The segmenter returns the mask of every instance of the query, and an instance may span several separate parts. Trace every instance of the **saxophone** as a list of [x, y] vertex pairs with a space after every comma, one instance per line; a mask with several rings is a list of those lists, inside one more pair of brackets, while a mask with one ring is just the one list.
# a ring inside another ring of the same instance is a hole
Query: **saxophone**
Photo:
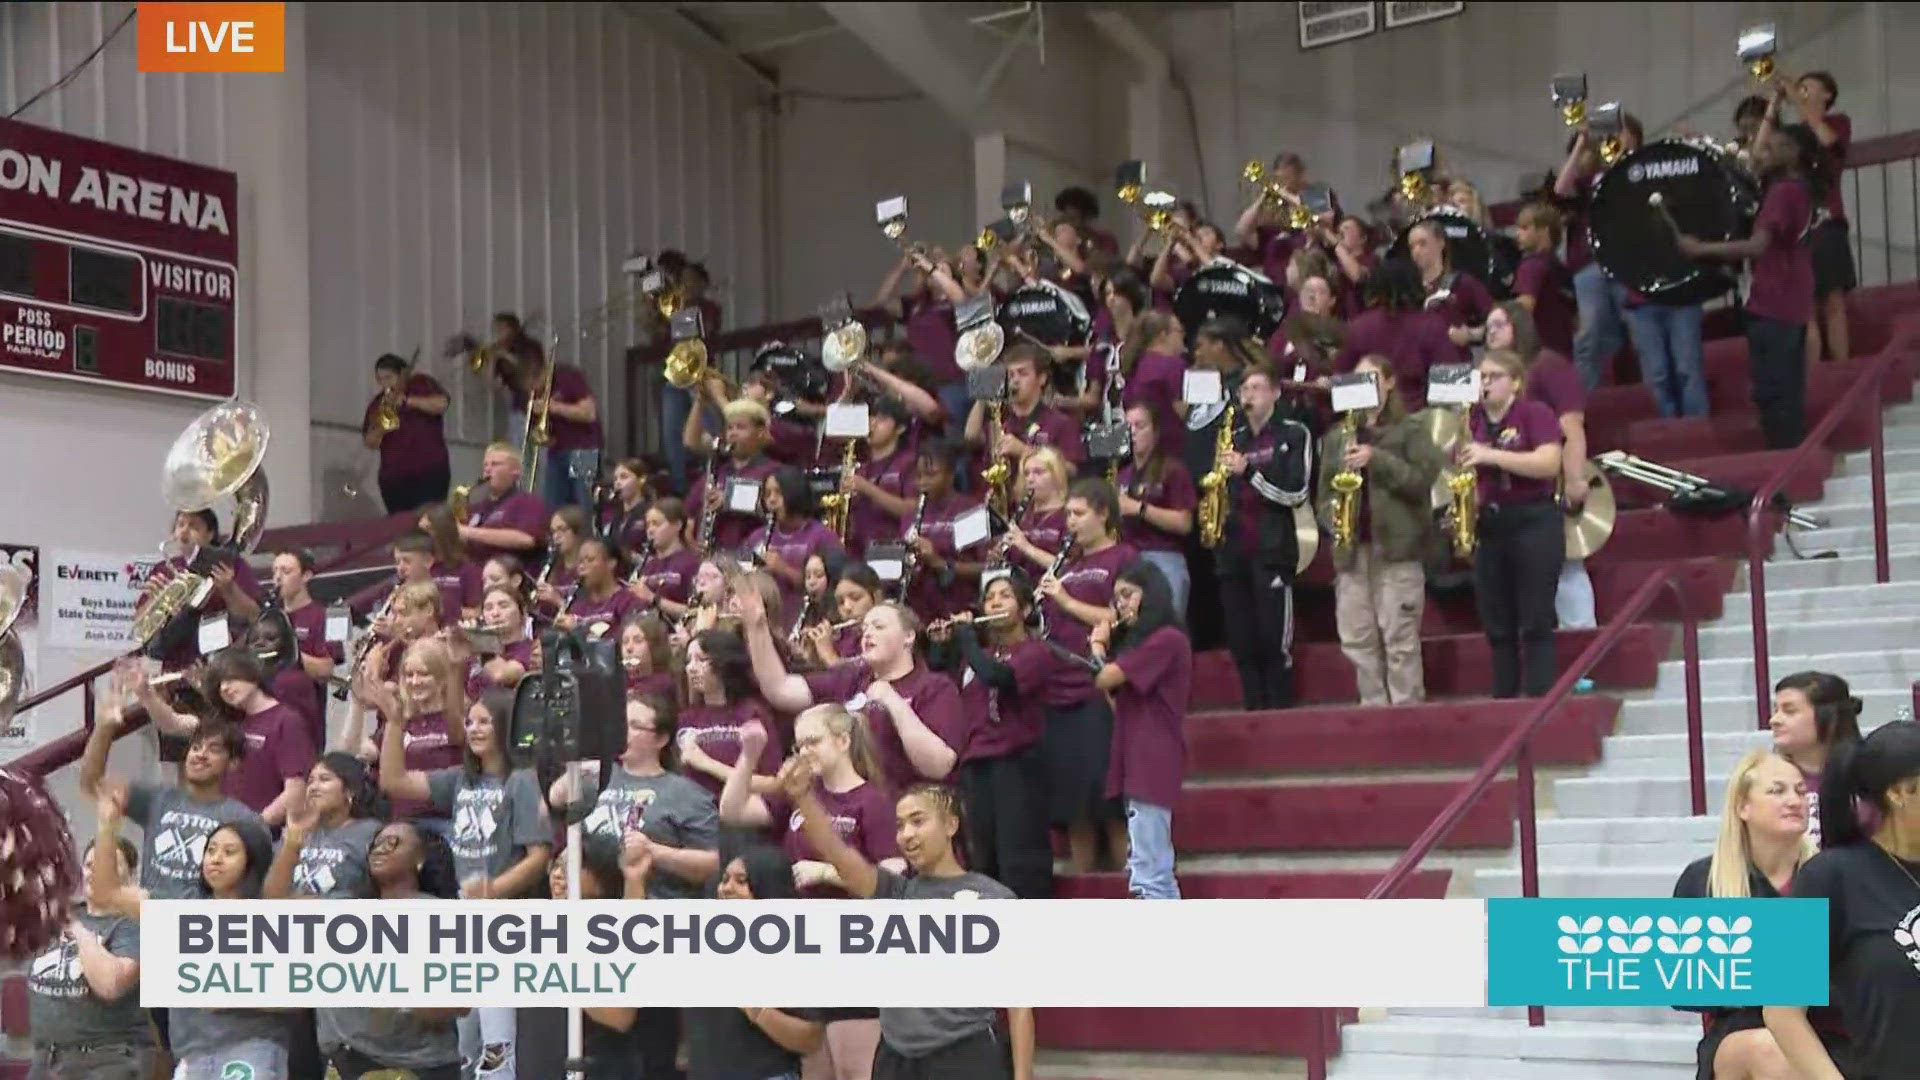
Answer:
[[1447, 477], [1447, 485], [1451, 495], [1451, 502], [1446, 514], [1455, 555], [1462, 559], [1471, 558], [1477, 545], [1477, 476], [1474, 468], [1460, 468]]
[[844, 543], [848, 534], [851, 497], [844, 486], [848, 477], [853, 476], [857, 470], [856, 453], [856, 440], [849, 439], [845, 445], [841, 465], [841, 489], [821, 497], [819, 501], [823, 515], [823, 521]]
[[[1343, 554], [1350, 550], [1356, 539], [1360, 500], [1365, 477], [1359, 472], [1344, 467], [1331, 477], [1329, 484], [1333, 492], [1330, 528], [1335, 546]], [[1346, 412], [1343, 423], [1344, 431], [1343, 454], [1355, 445], [1358, 434], [1358, 410]]]
[[900, 593], [903, 598], [907, 596], [919, 567], [919, 557], [916, 545], [923, 525], [927, 499], [927, 494], [923, 490], [918, 497], [914, 515], [903, 536], [905, 551], [903, 567], [900, 582]]
[[1236, 415], [1235, 406], [1227, 405], [1217, 433], [1213, 468], [1200, 479], [1202, 492], [1198, 506], [1201, 540], [1204, 546], [1211, 548], [1219, 546], [1223, 540], [1228, 509], [1227, 500], [1228, 475], [1225, 462], [1227, 455], [1233, 451], [1233, 432]]
[[991, 511], [1005, 518], [1009, 501], [1007, 485], [1012, 470], [1005, 458], [999, 455], [996, 448], [1002, 428], [1004, 407], [1002, 399], [996, 398], [989, 402], [990, 419], [987, 440], [987, 450], [991, 463], [983, 470], [981, 477], [987, 491], [987, 502]]

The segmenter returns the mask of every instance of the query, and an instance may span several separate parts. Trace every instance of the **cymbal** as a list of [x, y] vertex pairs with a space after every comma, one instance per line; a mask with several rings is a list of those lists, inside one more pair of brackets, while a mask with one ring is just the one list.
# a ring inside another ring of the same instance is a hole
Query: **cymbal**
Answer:
[[1589, 489], [1586, 500], [1578, 513], [1567, 515], [1565, 519], [1565, 549], [1567, 559], [1586, 559], [1601, 549], [1613, 533], [1617, 517], [1616, 500], [1606, 476], [1591, 460], [1584, 467]]
[[1441, 406], [1432, 406], [1416, 414], [1414, 418], [1436, 448], [1450, 460], [1466, 434], [1466, 423], [1461, 412], [1452, 408]]
[[1294, 520], [1298, 554], [1296, 573], [1301, 574], [1305, 572], [1316, 556], [1320, 542], [1320, 530], [1311, 503], [1303, 503], [1294, 508]]

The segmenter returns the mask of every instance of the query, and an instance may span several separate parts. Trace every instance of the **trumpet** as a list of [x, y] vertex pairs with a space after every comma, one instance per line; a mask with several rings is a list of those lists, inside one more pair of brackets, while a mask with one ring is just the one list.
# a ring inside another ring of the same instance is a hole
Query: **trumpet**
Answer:
[[391, 433], [400, 426], [400, 409], [404, 402], [404, 396], [400, 387], [395, 387], [383, 392], [380, 401], [375, 410], [373, 422], [375, 429], [383, 435]]
[[[1364, 483], [1364, 475], [1351, 469], [1343, 468], [1330, 478], [1329, 485], [1333, 491], [1331, 531], [1336, 548], [1343, 553], [1350, 550], [1356, 538], [1359, 515], [1359, 501]], [[1354, 446], [1358, 436], [1358, 410], [1347, 412], [1344, 421], [1345, 450]]]
[[1267, 172], [1265, 164], [1257, 159], [1249, 161], [1243, 168], [1243, 180], [1259, 188], [1263, 199], [1277, 200], [1286, 207], [1289, 228], [1297, 232], [1310, 228], [1313, 222], [1313, 215], [1303, 202], [1282, 186], [1277, 177]]
[[[190, 679], [199, 672], [192, 669], [182, 669], [158, 675], [148, 680], [147, 684], [151, 689], [167, 686]], [[251, 649], [256, 658], [269, 664], [278, 662], [281, 654], [275, 650]]]

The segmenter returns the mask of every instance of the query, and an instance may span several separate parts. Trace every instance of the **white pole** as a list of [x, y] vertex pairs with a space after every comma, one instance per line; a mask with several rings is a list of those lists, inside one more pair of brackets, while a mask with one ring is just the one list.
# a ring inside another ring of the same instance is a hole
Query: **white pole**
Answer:
[[[567, 1067], [569, 1080], [585, 1080], [583, 1033], [584, 1016], [580, 1007], [572, 1006], [568, 1008]], [[581, 847], [583, 840], [583, 827], [578, 821], [568, 825], [565, 861], [567, 876], [567, 900], [574, 901], [580, 900], [581, 864]], [[585, 791], [580, 762], [569, 762], [567, 767], [571, 784], [570, 788], [573, 799]]]

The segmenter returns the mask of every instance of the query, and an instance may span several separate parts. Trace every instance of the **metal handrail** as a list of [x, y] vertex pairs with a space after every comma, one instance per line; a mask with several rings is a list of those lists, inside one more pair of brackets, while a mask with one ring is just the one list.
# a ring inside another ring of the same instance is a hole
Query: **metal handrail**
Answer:
[[[1682, 586], [1685, 562], [1674, 562], [1661, 565], [1649, 576], [1463, 786], [1458, 793], [1369, 892], [1366, 899], [1387, 899], [1410, 878], [1424, 858], [1460, 823], [1510, 763], [1515, 766], [1519, 825], [1522, 896], [1538, 896], [1537, 818], [1534, 793], [1535, 777], [1529, 742], [1572, 694], [1574, 689], [1650, 609], [1663, 591], [1672, 591], [1680, 614], [1686, 690], [1690, 793], [1693, 815], [1707, 813], [1698, 621]], [[1336, 1009], [1319, 1009], [1312, 1026], [1313, 1043], [1307, 1064], [1308, 1080], [1324, 1080], [1338, 1018]], [[1536, 1027], [1544, 1023], [1544, 1008], [1529, 1007], [1529, 1024]]]
[[1876, 583], [1886, 584], [1890, 579], [1885, 480], [1883, 383], [1892, 366], [1913, 351], [1897, 325], [1891, 341], [1800, 443], [1757, 490], [1748, 509], [1748, 574], [1758, 728], [1768, 729], [1772, 702], [1765, 579], [1765, 566], [1774, 529], [1770, 506], [1805, 459], [1825, 444], [1837, 428], [1865, 398], [1871, 400], [1870, 476]]

